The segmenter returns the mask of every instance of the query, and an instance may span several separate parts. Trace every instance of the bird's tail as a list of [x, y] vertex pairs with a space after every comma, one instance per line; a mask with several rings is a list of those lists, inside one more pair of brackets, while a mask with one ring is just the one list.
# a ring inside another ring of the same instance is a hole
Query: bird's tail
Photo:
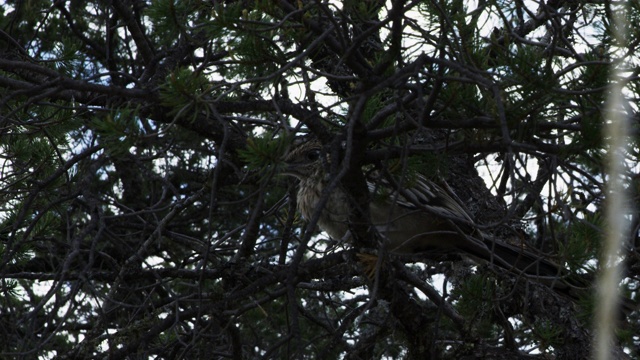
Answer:
[[[484, 260], [515, 274], [534, 280], [547, 286], [560, 294], [568, 297], [574, 301], [580, 302], [592, 295], [593, 283], [593, 277], [586, 274], [581, 275], [572, 273], [565, 268], [551, 261], [543, 254], [496, 240], [486, 239], [484, 241], [489, 251], [484, 257]], [[638, 304], [627, 298], [622, 298], [620, 303], [621, 315], [626, 315], [638, 309]]]

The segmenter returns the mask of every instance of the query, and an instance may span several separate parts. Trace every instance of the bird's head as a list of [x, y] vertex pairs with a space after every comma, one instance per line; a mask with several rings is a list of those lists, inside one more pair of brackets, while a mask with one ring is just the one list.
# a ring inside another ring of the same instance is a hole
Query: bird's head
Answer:
[[302, 180], [307, 179], [318, 174], [318, 172], [323, 171], [324, 167], [327, 162], [327, 157], [320, 142], [312, 140], [294, 146], [284, 158], [285, 167], [282, 173], [286, 175], [290, 175]]

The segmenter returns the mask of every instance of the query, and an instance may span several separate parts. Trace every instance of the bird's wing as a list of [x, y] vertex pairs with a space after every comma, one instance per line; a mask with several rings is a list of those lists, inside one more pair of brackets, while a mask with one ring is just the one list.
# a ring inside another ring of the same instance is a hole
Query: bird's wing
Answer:
[[459, 202], [454, 199], [446, 190], [421, 175], [418, 175], [408, 183], [409, 187], [399, 183], [392, 184], [389, 180], [383, 177], [378, 177], [376, 181], [372, 181], [368, 183], [369, 189], [373, 195], [379, 194], [381, 188], [385, 192], [382, 196], [387, 196], [390, 201], [403, 208], [411, 210], [421, 211], [425, 211], [449, 220], [457, 221], [470, 226], [473, 222], [468, 213]]

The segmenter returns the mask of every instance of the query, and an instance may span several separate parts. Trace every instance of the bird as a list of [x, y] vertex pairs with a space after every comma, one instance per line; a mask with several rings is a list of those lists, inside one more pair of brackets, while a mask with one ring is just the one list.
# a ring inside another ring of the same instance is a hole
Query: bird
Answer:
[[[403, 181], [398, 181], [380, 171], [367, 171], [367, 186], [370, 193], [369, 211], [371, 224], [381, 235], [383, 250], [395, 255], [410, 255], [414, 257], [429, 254], [456, 254], [480, 264], [489, 264], [493, 270], [502, 269], [527, 281], [531, 279], [578, 304], [593, 294], [591, 274], [575, 274], [550, 259], [546, 255], [521, 243], [513, 244], [479, 230], [466, 209], [454, 193], [419, 173]], [[301, 142], [293, 146], [283, 158], [284, 166], [280, 173], [298, 178], [297, 207], [302, 216], [308, 221], [318, 214], [317, 225], [333, 239], [342, 241], [351, 239], [349, 219], [352, 209], [350, 196], [340, 184], [325, 193], [325, 189], [331, 184], [331, 157], [318, 140], [313, 139]], [[638, 309], [638, 302], [623, 296], [620, 303], [619, 321]], [[375, 264], [380, 263], [365, 256], [358, 256], [365, 264], [365, 273], [370, 276], [376, 272]]]
[[[379, 171], [373, 171], [368, 174], [367, 184], [370, 195], [369, 209], [371, 224], [380, 234], [386, 251], [398, 255], [410, 255], [433, 252], [456, 253], [476, 261], [491, 264], [518, 274], [541, 279], [552, 279], [555, 287], [568, 285], [555, 280], [569, 275], [567, 270], [524, 246], [511, 244], [486, 234], [478, 230], [467, 210], [455, 196], [420, 173], [404, 182], [397, 181]], [[309, 140], [293, 146], [283, 159], [284, 165], [282, 174], [298, 178], [297, 207], [303, 218], [309, 220], [320, 210], [317, 225], [332, 238], [338, 240], [349, 239], [351, 203], [348, 194], [340, 184], [325, 195], [323, 191], [330, 183], [330, 156], [318, 140]], [[318, 209], [323, 196], [328, 196], [324, 208]], [[584, 286], [579, 280], [568, 286]]]

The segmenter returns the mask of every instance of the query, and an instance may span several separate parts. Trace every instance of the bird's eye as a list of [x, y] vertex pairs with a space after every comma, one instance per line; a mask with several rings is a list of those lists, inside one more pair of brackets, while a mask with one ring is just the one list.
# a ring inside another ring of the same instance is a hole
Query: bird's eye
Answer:
[[320, 157], [320, 150], [316, 149], [315, 149], [306, 153], [306, 159], [309, 161], [315, 161], [319, 159]]

